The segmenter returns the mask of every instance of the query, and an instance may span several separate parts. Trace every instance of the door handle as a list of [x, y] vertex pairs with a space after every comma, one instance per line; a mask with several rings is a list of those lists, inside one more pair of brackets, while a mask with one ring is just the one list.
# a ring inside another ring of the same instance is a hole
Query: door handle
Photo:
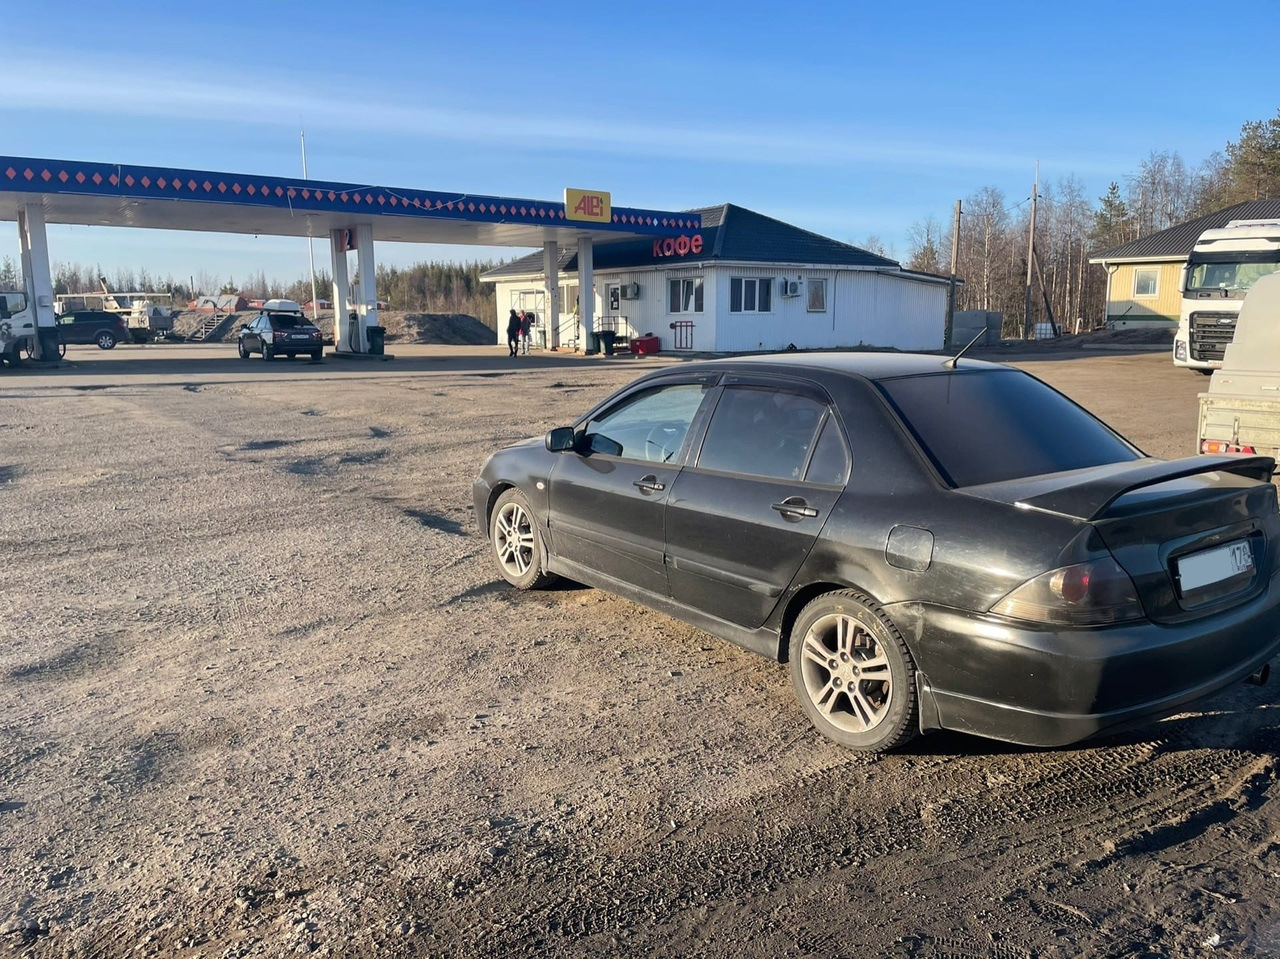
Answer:
[[631, 484], [643, 492], [653, 492], [665, 490], [665, 484], [661, 483], [654, 474], [649, 474], [636, 481]]
[[772, 504], [773, 509], [787, 516], [814, 518], [818, 516], [818, 509], [808, 506], [801, 497], [791, 497], [781, 502]]

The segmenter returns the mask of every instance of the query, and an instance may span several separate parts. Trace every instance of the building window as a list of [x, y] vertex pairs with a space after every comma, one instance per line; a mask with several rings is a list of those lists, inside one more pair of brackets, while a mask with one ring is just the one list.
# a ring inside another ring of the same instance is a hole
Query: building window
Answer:
[[808, 279], [806, 283], [807, 287], [807, 312], [826, 312], [826, 283], [825, 279]]
[[752, 312], [771, 313], [771, 294], [773, 277], [763, 278], [732, 278], [730, 292], [730, 313]]
[[1153, 297], [1157, 296], [1159, 271], [1157, 268], [1135, 269], [1134, 280], [1134, 297]]
[[679, 313], [703, 313], [704, 302], [703, 278], [699, 277], [673, 279], [669, 279], [669, 312], [674, 314]]

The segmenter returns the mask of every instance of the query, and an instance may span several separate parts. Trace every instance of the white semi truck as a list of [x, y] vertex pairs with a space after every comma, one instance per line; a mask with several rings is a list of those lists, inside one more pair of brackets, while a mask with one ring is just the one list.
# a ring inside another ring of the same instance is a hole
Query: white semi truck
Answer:
[[1238, 220], [1229, 222], [1225, 227], [1206, 230], [1198, 239], [1183, 271], [1180, 319], [1173, 349], [1173, 361], [1176, 366], [1190, 368], [1208, 374], [1222, 365], [1225, 348], [1232, 342], [1241, 305], [1249, 291], [1260, 278], [1280, 269], [1280, 220]]
[[1253, 286], [1236, 319], [1234, 340], [1227, 346], [1220, 368], [1213, 372], [1208, 391], [1199, 395], [1198, 452], [1208, 454], [1268, 455], [1280, 459], [1280, 272], [1260, 278]]

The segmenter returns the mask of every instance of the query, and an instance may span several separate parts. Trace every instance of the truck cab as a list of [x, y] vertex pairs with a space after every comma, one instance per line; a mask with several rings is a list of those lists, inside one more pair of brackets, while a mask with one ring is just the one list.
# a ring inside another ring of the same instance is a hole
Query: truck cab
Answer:
[[36, 317], [34, 308], [25, 292], [17, 291], [0, 291], [0, 360], [12, 367], [17, 367], [22, 363], [22, 350], [31, 351], [36, 331]]
[[1225, 350], [1235, 336], [1237, 319], [1246, 296], [1259, 279], [1280, 269], [1280, 220], [1238, 220], [1229, 222], [1225, 227], [1206, 230], [1196, 242], [1183, 273], [1180, 319], [1173, 349], [1173, 361], [1176, 366], [1197, 370], [1207, 375], [1222, 366]]

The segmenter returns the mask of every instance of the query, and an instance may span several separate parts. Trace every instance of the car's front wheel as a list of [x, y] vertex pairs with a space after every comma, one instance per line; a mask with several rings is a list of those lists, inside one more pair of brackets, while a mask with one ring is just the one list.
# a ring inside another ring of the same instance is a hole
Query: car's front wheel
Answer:
[[914, 662], [902, 636], [872, 600], [852, 590], [840, 590], [816, 598], [803, 608], [790, 635], [790, 676], [800, 704], [818, 731], [836, 743], [858, 751], [877, 752], [893, 749], [913, 739], [918, 731]]
[[102, 331], [96, 335], [95, 342], [98, 347], [103, 350], [108, 350], [113, 349], [117, 342], [116, 337], [110, 331]]
[[490, 520], [490, 541], [494, 558], [504, 578], [512, 585], [521, 590], [543, 588], [556, 580], [557, 576], [546, 571], [544, 565], [545, 548], [535, 516], [527, 499], [520, 490], [513, 488], [502, 493], [495, 504]]

